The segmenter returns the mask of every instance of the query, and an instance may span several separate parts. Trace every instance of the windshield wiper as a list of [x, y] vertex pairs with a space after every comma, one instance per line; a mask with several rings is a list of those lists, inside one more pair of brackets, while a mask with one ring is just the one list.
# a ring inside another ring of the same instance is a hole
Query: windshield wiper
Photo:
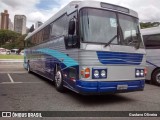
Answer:
[[108, 43], [106, 43], [104, 47], [106, 47], [112, 43], [114, 41], [117, 36], [116, 34]]
[[106, 43], [104, 47], [106, 47], [112, 43], [115, 39], [117, 36], [117, 40], [118, 39], [120, 35], [119, 26], [118, 24], [117, 29], [117, 35], [116, 35], [107, 43]]

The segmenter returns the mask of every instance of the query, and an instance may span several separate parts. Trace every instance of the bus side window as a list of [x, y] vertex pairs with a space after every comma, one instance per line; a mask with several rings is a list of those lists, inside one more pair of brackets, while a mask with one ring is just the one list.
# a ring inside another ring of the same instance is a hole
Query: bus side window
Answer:
[[65, 35], [66, 35], [66, 30], [67, 26], [66, 22], [67, 24], [67, 15], [66, 14], [62, 15], [62, 16], [52, 23], [51, 24], [51, 31], [50, 29], [51, 35], [50, 33], [51, 38], [54, 38], [59, 37]]
[[33, 47], [35, 44], [35, 35], [33, 36], [27, 40], [27, 47], [30, 48], [28, 47]]
[[153, 35], [145, 35], [143, 36], [144, 42], [146, 49], [159, 49], [160, 47], [160, 34], [157, 34]]
[[49, 40], [50, 34], [50, 32], [51, 26], [49, 25], [44, 28], [43, 37], [43, 41], [45, 41]]

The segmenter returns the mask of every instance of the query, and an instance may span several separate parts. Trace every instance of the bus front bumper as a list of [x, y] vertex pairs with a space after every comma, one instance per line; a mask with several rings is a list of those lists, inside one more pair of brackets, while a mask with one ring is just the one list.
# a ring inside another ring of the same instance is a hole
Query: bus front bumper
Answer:
[[[84, 94], [97, 94], [114, 93], [122, 93], [126, 92], [141, 91], [144, 89], [145, 81], [146, 80], [141, 80], [125, 81], [118, 81], [114, 82], [110, 81], [87, 81], [77, 80], [76, 83], [76, 89], [79, 93]], [[128, 87], [125, 89], [120, 89], [119, 91], [118, 86], [122, 86], [121, 85], [123, 86], [124, 85]]]

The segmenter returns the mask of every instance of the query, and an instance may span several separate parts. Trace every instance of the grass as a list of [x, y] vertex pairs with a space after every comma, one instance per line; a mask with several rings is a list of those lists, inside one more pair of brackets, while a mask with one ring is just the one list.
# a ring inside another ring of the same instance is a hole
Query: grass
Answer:
[[24, 57], [25, 56], [19, 55], [1, 55], [0, 53], [0, 59], [23, 59]]

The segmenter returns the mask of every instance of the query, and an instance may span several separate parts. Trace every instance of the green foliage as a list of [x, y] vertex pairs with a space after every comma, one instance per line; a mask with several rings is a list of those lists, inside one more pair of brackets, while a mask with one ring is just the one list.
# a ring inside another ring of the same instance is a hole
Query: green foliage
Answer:
[[26, 36], [27, 35], [22, 35], [13, 31], [7, 30], [0, 30], [0, 47], [2, 47], [8, 49], [14, 49], [15, 48], [20, 49], [24, 49], [24, 39]]
[[160, 22], [152, 22], [154, 23], [149, 22], [143, 23], [144, 22], [140, 23], [141, 29], [153, 27], [156, 27], [160, 25]]
[[17, 48], [14, 43], [7, 43], [3, 45], [2, 46], [2, 47], [8, 49], [12, 49], [16, 48], [17, 50]]
[[9, 30], [0, 30], [0, 46], [4, 45], [6, 42], [11, 42], [17, 39], [17, 38], [21, 35], [17, 33]]
[[20, 49], [24, 49], [24, 40], [26, 36], [26, 33], [25, 35], [21, 35], [15, 42], [17, 48], [18, 47]]

